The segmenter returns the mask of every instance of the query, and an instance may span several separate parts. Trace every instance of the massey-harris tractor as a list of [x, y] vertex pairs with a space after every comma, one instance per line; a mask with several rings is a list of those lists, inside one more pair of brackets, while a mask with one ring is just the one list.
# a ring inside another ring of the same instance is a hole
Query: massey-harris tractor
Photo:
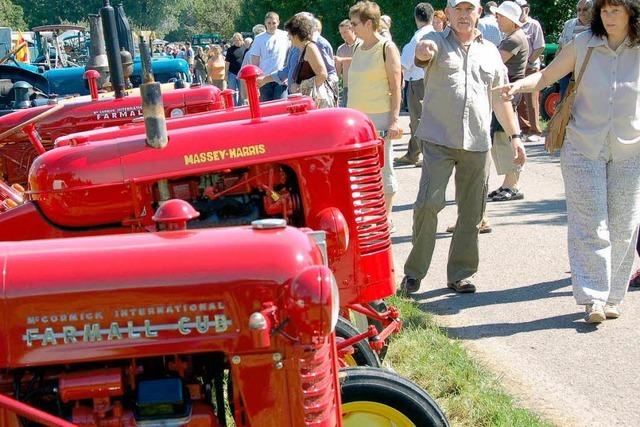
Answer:
[[107, 236], [0, 243], [0, 262], [3, 266], [0, 299], [0, 427], [54, 426], [65, 427], [121, 426], [276, 427], [447, 426], [446, 419], [434, 401], [416, 385], [380, 368], [361, 367], [339, 370], [334, 330], [338, 319], [339, 297], [336, 280], [323, 258], [323, 234], [286, 226], [283, 220], [259, 221], [250, 226], [200, 230], [181, 229], [187, 220], [199, 214], [181, 200], [171, 200], [156, 211], [154, 218], [164, 223], [168, 231]]

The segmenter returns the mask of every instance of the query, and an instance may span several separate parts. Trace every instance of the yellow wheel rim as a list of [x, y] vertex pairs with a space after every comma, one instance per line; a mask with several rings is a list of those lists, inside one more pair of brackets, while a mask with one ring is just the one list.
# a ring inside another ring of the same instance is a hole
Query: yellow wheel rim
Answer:
[[382, 403], [366, 401], [356, 401], [342, 404], [343, 423], [343, 427], [416, 427], [414, 423], [405, 415], [392, 407]]
[[353, 355], [354, 354], [345, 354], [343, 357], [344, 363], [345, 361], [346, 366], [350, 367], [354, 367], [358, 366], [358, 365]]

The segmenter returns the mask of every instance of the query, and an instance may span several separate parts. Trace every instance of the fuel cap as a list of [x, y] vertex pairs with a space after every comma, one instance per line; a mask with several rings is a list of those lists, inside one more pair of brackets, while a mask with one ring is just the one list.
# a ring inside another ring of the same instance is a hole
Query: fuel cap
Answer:
[[272, 229], [285, 228], [287, 224], [285, 219], [277, 218], [270, 218], [266, 219], [262, 219], [251, 221], [252, 228], [257, 229]]

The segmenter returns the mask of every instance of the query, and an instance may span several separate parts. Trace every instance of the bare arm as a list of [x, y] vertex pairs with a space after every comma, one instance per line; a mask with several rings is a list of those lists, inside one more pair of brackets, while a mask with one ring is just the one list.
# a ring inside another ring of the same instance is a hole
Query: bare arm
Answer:
[[503, 64], [504, 63], [505, 63], [514, 56], [511, 52], [503, 51], [505, 50], [500, 50], [499, 52], [501, 56]]
[[260, 63], [260, 56], [256, 55], [252, 55], [251, 58], [251, 63], [254, 65], [258, 66]]
[[529, 57], [528, 61], [531, 63], [535, 62], [538, 58], [543, 53], [544, 49], [544, 47], [542, 47], [533, 51], [533, 52]]
[[521, 92], [531, 92], [538, 91], [554, 83], [570, 72], [574, 71], [576, 60], [575, 44], [572, 42], [567, 45], [546, 68], [541, 71], [530, 75], [525, 78], [509, 84], [494, 88], [494, 90], [500, 90], [504, 99], [510, 99], [516, 93]]
[[310, 48], [306, 50], [305, 58], [309, 63], [315, 75], [315, 80], [316, 86], [321, 86], [325, 82], [328, 77], [328, 73], [320, 52], [317, 46], [313, 43], [309, 43], [308, 47]]
[[343, 59], [342, 57], [334, 56], [335, 65], [336, 69], [336, 74], [340, 77], [344, 76], [343, 75]]
[[390, 139], [401, 138], [402, 132], [398, 125], [401, 97], [401, 83], [402, 77], [401, 73], [400, 56], [397, 47], [390, 41], [386, 46], [386, 57], [385, 68], [391, 94], [391, 112], [391, 123], [388, 130]]
[[[512, 106], [511, 101], [502, 99], [496, 95], [492, 96], [493, 101], [492, 103], [495, 115], [501, 125], [507, 134], [508, 135], [515, 135], [520, 133], [518, 122]], [[515, 164], [521, 166], [526, 162], [526, 153], [522, 141], [520, 137], [510, 138], [515, 155], [513, 162]]]

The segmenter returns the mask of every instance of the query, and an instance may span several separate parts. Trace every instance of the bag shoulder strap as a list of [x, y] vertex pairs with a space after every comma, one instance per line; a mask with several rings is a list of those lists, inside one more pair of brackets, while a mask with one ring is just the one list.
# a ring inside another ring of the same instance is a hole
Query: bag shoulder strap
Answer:
[[389, 42], [387, 39], [383, 44], [383, 63], [387, 64], [386, 63], [386, 49]]
[[575, 82], [575, 88], [577, 89], [578, 85], [579, 85], [585, 70], [590, 58], [593, 51], [594, 47], [589, 47], [587, 51], [587, 53], [583, 62], [580, 69], [577, 80]]

